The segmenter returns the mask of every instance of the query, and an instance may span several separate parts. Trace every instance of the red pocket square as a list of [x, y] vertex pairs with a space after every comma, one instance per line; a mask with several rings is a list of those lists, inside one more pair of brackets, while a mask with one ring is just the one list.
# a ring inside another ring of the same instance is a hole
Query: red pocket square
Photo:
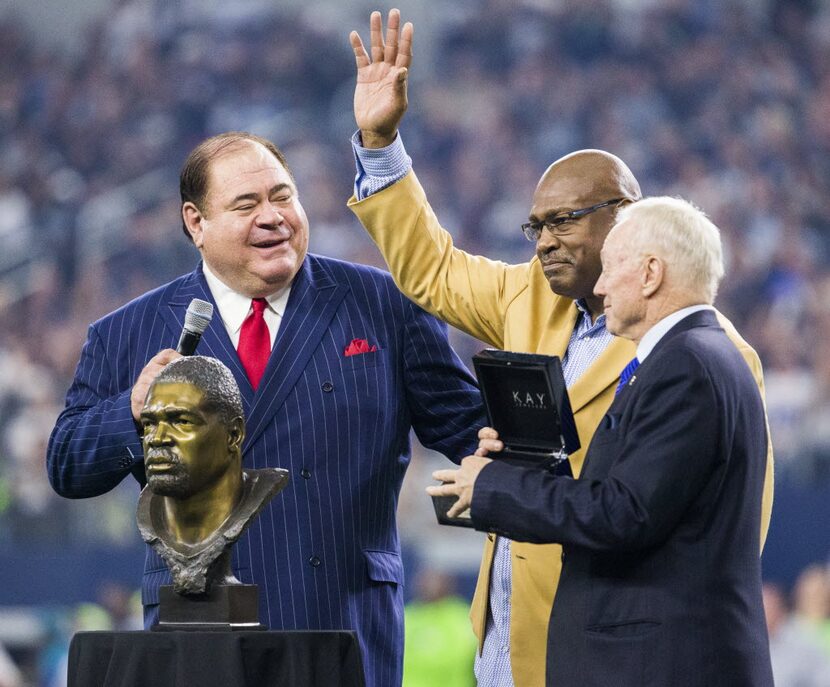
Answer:
[[350, 343], [344, 350], [344, 356], [350, 356], [378, 351], [377, 350], [377, 346], [373, 345], [370, 347], [367, 340], [363, 339], [353, 339]]

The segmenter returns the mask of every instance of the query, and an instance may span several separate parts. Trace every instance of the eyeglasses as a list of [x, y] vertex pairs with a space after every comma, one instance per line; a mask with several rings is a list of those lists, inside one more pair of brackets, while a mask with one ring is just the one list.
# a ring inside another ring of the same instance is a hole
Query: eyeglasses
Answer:
[[555, 233], [561, 226], [571, 221], [579, 219], [600, 209], [607, 206], [618, 204], [629, 199], [623, 198], [612, 199], [589, 207], [565, 212], [540, 222], [530, 222], [521, 224], [521, 229], [528, 241], [535, 242], [539, 240], [543, 229], [548, 229], [551, 233]]

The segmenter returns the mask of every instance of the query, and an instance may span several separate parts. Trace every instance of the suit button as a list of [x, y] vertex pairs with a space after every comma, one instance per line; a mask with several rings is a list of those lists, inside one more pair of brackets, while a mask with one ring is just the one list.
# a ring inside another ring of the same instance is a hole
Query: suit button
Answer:
[[306, 468], [302, 468], [300, 471], [300, 475], [305, 479], [309, 479], [311, 476], [311, 471]]
[[310, 557], [308, 561], [311, 566], [314, 567], [318, 567], [322, 564], [320, 558], [315, 555], [315, 556]]
[[334, 390], [334, 385], [329, 381], [325, 381], [322, 385], [321, 387], [324, 392], [328, 393]]

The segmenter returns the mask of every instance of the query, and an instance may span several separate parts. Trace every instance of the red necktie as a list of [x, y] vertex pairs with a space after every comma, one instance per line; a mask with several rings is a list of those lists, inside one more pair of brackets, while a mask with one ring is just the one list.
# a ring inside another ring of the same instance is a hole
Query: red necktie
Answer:
[[253, 310], [244, 321], [241, 328], [239, 342], [237, 351], [241, 362], [251, 383], [252, 387], [256, 390], [267, 365], [271, 349], [270, 334], [263, 316], [264, 309], [268, 306], [265, 298], [257, 298], [252, 300], [252, 306]]

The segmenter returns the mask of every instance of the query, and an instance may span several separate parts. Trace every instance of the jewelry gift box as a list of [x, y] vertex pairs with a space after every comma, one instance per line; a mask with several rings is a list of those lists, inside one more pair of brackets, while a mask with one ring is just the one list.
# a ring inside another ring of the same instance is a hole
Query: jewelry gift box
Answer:
[[[567, 456], [579, 449], [580, 445], [559, 357], [486, 349], [473, 356], [473, 363], [483, 397], [489, 425], [496, 429], [504, 446], [504, 451], [490, 455], [494, 460], [504, 460], [516, 465], [554, 472], [558, 475], [572, 476]], [[439, 523], [452, 526], [473, 527], [468, 510], [457, 517], [449, 518], [446, 513], [456, 500], [455, 496], [432, 496], [432, 500]]]

